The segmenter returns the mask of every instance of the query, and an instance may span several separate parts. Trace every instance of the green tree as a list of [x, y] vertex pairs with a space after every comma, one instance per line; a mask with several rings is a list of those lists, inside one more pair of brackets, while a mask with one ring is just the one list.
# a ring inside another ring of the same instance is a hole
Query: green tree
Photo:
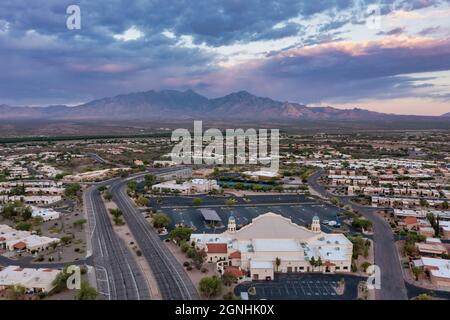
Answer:
[[137, 200], [136, 199], [136, 204], [141, 207], [146, 207], [149, 203], [150, 202], [149, 199], [143, 196], [139, 196]]
[[199, 283], [199, 290], [202, 295], [208, 298], [214, 297], [222, 293], [223, 287], [222, 280], [216, 276], [211, 276], [213, 277], [206, 277], [201, 279]]
[[200, 198], [194, 198], [192, 199], [192, 203], [194, 206], [198, 206], [202, 204], [202, 199]]
[[22, 221], [22, 222], [17, 223], [15, 227], [16, 230], [26, 231], [30, 231], [32, 227], [32, 225], [31, 223]]
[[236, 275], [235, 277], [231, 272], [229, 272], [225, 271], [223, 275], [222, 276], [222, 281], [225, 286], [231, 286], [233, 283], [237, 281]]
[[24, 286], [20, 285], [13, 285], [10, 289], [9, 295], [9, 299], [14, 300], [22, 300], [24, 297], [26, 292], [26, 288]]
[[88, 283], [86, 281], [82, 281], [80, 287], [80, 289], [76, 292], [75, 299], [78, 300], [96, 300], [98, 293], [96, 289], [92, 287], [90, 287]]
[[156, 176], [148, 174], [149, 175], [145, 175], [144, 179], [145, 183], [145, 185], [147, 188], [151, 188], [156, 182]]
[[67, 244], [70, 243], [73, 238], [73, 237], [69, 235], [64, 235], [66, 236], [61, 237], [61, 239], [60, 239], [64, 246], [65, 245]]
[[330, 200], [333, 205], [338, 206], [340, 203], [339, 199], [335, 197], [332, 197]]
[[72, 183], [74, 184], [69, 184], [66, 188], [64, 192], [65, 196], [69, 198], [75, 197], [77, 194], [80, 189], [81, 191], [81, 185], [78, 183]]
[[153, 225], [155, 228], [159, 228], [166, 227], [171, 223], [171, 219], [165, 214], [163, 213], [160, 213], [153, 215]]
[[24, 221], [29, 220], [32, 216], [32, 208], [29, 206], [21, 206], [18, 211], [21, 217]]
[[449, 209], [449, 205], [447, 200], [444, 200], [444, 201], [441, 206], [443, 210], [447, 210]]
[[174, 240], [177, 242], [179, 242], [183, 240], [188, 241], [190, 240], [191, 232], [192, 234], [192, 230], [191, 228], [181, 227], [177, 227], [170, 232], [170, 239]]
[[371, 264], [371, 263], [366, 261], [362, 263], [361, 266], [362, 269], [365, 273], [366, 271]]
[[186, 253], [191, 247], [187, 242], [186, 240], [182, 240], [181, 242], [180, 240], [180, 248], [183, 253]]
[[7, 219], [11, 219], [11, 218], [16, 216], [17, 214], [16, 208], [17, 204], [13, 202], [8, 202], [10, 203], [7, 203], [2, 207], [1, 212], [2, 216]]
[[24, 184], [20, 185], [18, 185], [14, 187], [10, 190], [9, 194], [13, 196], [16, 195], [25, 195], [25, 191], [26, 192]]
[[84, 224], [88, 221], [85, 219], [79, 219], [73, 222], [73, 226], [76, 228], [83, 229]]
[[372, 229], [373, 224], [372, 223], [371, 221], [364, 218], [354, 218], [352, 224], [353, 227], [357, 229], [363, 229], [368, 230]]
[[238, 190], [243, 190], [245, 187], [243, 183], [239, 182], [235, 184], [235, 189]]
[[68, 267], [67, 266], [63, 268], [63, 269], [56, 277], [53, 281], [52, 284], [54, 287], [53, 291], [57, 293], [66, 289], [67, 287], [67, 281], [69, 277], [72, 274], [67, 273], [67, 269]]
[[225, 201], [225, 205], [230, 206], [232, 206], [236, 204], [238, 202], [234, 199], [228, 199]]
[[420, 198], [420, 206], [424, 207], [428, 207], [429, 205], [428, 201], [427, 200], [422, 198], [421, 200]]
[[206, 253], [204, 250], [200, 250], [194, 249], [194, 251], [192, 257], [191, 257], [193, 261], [194, 266], [199, 270], [200, 270], [202, 266], [206, 259], [207, 254]]
[[411, 270], [414, 276], [415, 276], [415, 280], [417, 281], [419, 280], [419, 276], [423, 274], [423, 269], [418, 267], [412, 267]]
[[104, 196], [105, 200], [110, 201], [113, 199], [113, 195], [110, 191], [106, 191], [104, 194]]
[[131, 182], [130, 180], [127, 184], [128, 189], [132, 191], [133, 192], [135, 192], [137, 189], [137, 182], [133, 180]]
[[117, 225], [121, 225], [125, 224], [121, 216], [115, 216], [114, 215], [113, 220], [116, 226]]
[[109, 209], [111, 215], [112, 215], [117, 218], [117, 217], [121, 217], [123, 214], [121, 210], [117, 208], [111, 208], [113, 209]]

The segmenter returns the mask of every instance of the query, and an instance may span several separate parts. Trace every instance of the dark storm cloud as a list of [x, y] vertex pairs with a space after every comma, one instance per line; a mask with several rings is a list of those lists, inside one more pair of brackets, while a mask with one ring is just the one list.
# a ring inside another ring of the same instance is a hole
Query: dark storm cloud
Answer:
[[[208, 94], [214, 82], [217, 90], [227, 90], [220, 78], [215, 81], [210, 77], [221, 70], [217, 63], [220, 57], [208, 51], [197, 48], [177, 45], [181, 36], [190, 36], [194, 44], [202, 44], [213, 47], [235, 44], [244, 44], [254, 41], [273, 40], [300, 35], [304, 36], [303, 45], [320, 44], [339, 40], [340, 34], [338, 29], [348, 23], [361, 23], [368, 4], [377, 4], [379, 0], [322, 0], [308, 1], [290, 0], [276, 1], [254, 0], [134, 0], [77, 0], [1, 0], [0, 8], [0, 103], [7, 102], [13, 104], [81, 101], [125, 92], [169, 87], [180, 88], [196, 87]], [[389, 50], [383, 50], [376, 56], [379, 61], [367, 60], [337, 51], [315, 57], [277, 58], [278, 51], [268, 57], [268, 62], [257, 71], [266, 80], [276, 79], [286, 83], [286, 90], [280, 87], [277, 96], [289, 95], [299, 83], [307, 94], [308, 83], [330, 83], [337, 80], [341, 86], [355, 86], [354, 82], [369, 83], [373, 78], [394, 77], [402, 72], [411, 72], [419, 67], [413, 64], [420, 62], [424, 71], [441, 69], [431, 62], [416, 61], [409, 57], [399, 64], [387, 61], [388, 67], [370, 71], [370, 63], [380, 63], [393, 57]], [[69, 31], [66, 27], [66, 7], [74, 3], [81, 7], [82, 30]], [[134, 25], [144, 34], [136, 41], [121, 41], [114, 38], [114, 34], [121, 34]], [[432, 6], [442, 1], [434, 0], [403, 1], [400, 6], [409, 10]], [[328, 15], [315, 34], [307, 34], [308, 20], [321, 15]], [[391, 1], [385, 0], [382, 7], [384, 14], [392, 11]], [[390, 84], [391, 80], [372, 82], [377, 86], [384, 88]], [[169, 31], [174, 34], [175, 38], [165, 36], [162, 31]], [[339, 95], [349, 90], [329, 90]], [[235, 82], [244, 89], [248, 82]], [[307, 96], [311, 101], [315, 86]]]
[[[230, 70], [226, 73], [212, 74], [206, 82], [224, 86], [226, 91], [238, 90], [244, 88], [260, 95], [270, 96], [282, 100], [299, 101], [305, 103], [317, 103], [323, 101], [347, 102], [362, 99], [389, 99], [407, 97], [418, 97], [441, 98], [442, 93], [437, 92], [431, 82], [436, 79], [432, 76], [426, 77], [419, 77], [415, 74], [426, 72], [443, 71], [450, 69], [450, 40], [420, 40], [392, 38], [388, 40], [374, 41], [368, 44], [357, 44], [350, 42], [329, 43], [307, 48], [289, 50], [278, 55], [274, 54], [269, 59], [258, 62], [245, 68], [240, 67]], [[226, 79], [218, 82], [214, 79]], [[431, 90], [426, 93], [422, 90]]]

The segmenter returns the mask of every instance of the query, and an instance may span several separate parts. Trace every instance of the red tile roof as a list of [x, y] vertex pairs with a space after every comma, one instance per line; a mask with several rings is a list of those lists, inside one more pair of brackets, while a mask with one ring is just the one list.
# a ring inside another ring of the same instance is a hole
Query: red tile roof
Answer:
[[226, 243], [217, 243], [212, 244], [207, 244], [207, 252], [210, 253], [227, 253], [228, 250], [227, 245]]
[[22, 242], [21, 240], [20, 242], [18, 242], [15, 244], [14, 244], [13, 248], [15, 249], [22, 250], [26, 248], [26, 243]]
[[238, 278], [244, 275], [245, 273], [237, 267], [231, 266], [229, 266], [225, 268], [224, 273], [229, 273]]
[[239, 251], [235, 251], [231, 253], [229, 257], [231, 259], [241, 259], [241, 252]]
[[406, 225], [410, 225], [417, 224], [417, 219], [418, 218], [409, 216], [405, 218], [404, 221]]

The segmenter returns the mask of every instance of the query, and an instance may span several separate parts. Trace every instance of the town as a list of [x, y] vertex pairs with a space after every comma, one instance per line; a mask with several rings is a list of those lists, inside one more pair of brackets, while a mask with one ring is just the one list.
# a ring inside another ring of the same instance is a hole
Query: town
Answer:
[[[385, 133], [354, 136], [346, 141], [342, 134], [318, 133], [313, 135], [285, 134], [280, 136], [279, 172], [267, 171], [254, 164], [179, 165], [171, 160], [172, 140], [165, 134], [146, 137], [3, 143], [0, 149], [0, 266], [0, 297], [4, 299], [242, 299], [421, 299], [448, 298], [450, 293], [450, 213], [448, 205], [450, 198], [450, 149], [448, 133], [434, 135]], [[81, 269], [81, 287], [70, 291], [65, 282], [71, 275], [67, 268], [75, 265]], [[380, 289], [370, 286], [371, 266], [380, 267]]]

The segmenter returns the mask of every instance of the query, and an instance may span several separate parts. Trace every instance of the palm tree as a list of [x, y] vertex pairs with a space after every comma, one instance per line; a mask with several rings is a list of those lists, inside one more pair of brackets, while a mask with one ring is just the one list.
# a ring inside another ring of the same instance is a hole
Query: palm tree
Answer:
[[316, 265], [316, 261], [314, 257], [312, 257], [309, 261], [310, 264], [313, 268], [312, 267], [313, 271]]
[[24, 286], [20, 285], [14, 285], [11, 289], [10, 294], [10, 298], [13, 300], [21, 300], [23, 299], [26, 292], [26, 288]]
[[281, 259], [278, 257], [277, 256], [275, 262], [276, 266], [276, 270], [277, 272], [279, 271], [279, 267], [281, 263]]
[[411, 270], [415, 277], [416, 282], [417, 281], [419, 280], [419, 277], [422, 273], [423, 275], [423, 269], [418, 267], [412, 267], [412, 269]]

